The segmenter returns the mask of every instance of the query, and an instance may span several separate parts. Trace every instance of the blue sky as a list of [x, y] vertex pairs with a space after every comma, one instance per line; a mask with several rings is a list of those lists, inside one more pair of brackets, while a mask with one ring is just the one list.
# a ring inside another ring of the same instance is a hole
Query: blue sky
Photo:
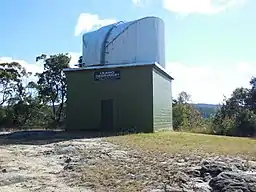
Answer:
[[51, 53], [69, 52], [73, 57], [72, 63], [76, 61], [81, 51], [81, 34], [106, 24], [116, 21], [123, 20], [127, 21], [137, 19], [146, 16], [157, 16], [165, 20], [166, 34], [166, 51], [167, 69], [174, 77], [173, 87], [174, 97], [181, 91], [186, 91], [192, 95], [193, 102], [201, 102], [216, 103], [221, 102], [223, 95], [229, 96], [233, 89], [240, 86], [247, 86], [251, 76], [256, 75], [256, 26], [253, 21], [256, 16], [256, 1], [252, 0], [132, 0], [110, 0], [106, 1], [100, 0], [39, 0], [35, 1], [27, 0], [14, 1], [2, 0], [0, 7], [0, 62], [6, 61], [17, 60], [27, 68], [33, 71], [41, 70], [41, 67], [35, 64], [35, 57], [42, 53], [53, 54]]

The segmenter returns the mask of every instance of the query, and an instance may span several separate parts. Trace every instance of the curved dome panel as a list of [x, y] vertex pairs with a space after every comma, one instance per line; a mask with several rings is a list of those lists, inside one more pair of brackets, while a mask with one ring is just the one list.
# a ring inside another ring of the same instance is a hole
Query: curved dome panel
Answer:
[[154, 17], [146, 17], [141, 19], [129, 22], [123, 23], [118, 23], [106, 26], [101, 28], [96, 31], [84, 34], [83, 37], [83, 62], [86, 66], [91, 65], [97, 65], [101, 64], [104, 65], [119, 64], [140, 63], [144, 63], [146, 64], [156, 62], [165, 68], [165, 45], [164, 22], [160, 18]]

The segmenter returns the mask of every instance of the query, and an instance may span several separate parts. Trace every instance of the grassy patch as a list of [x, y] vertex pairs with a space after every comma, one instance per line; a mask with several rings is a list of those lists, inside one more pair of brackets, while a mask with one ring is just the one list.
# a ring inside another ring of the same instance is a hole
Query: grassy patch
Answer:
[[143, 151], [154, 152], [166, 153], [171, 154], [177, 153], [185, 155], [190, 154], [206, 154], [223, 155], [240, 156], [244, 158], [256, 159], [256, 141], [255, 139], [218, 136], [199, 134], [188, 133], [178, 132], [158, 132], [160, 133], [146, 134], [138, 134], [122, 136], [115, 137], [111, 137], [106, 139], [107, 141], [127, 147], [132, 148]]
[[143, 183], [141, 180], [137, 180], [136, 178], [129, 177], [129, 174], [132, 173], [131, 168], [128, 167], [123, 165], [114, 165], [110, 163], [112, 162], [101, 162], [100, 164], [96, 166], [92, 166], [84, 167], [83, 175], [82, 176], [81, 181], [83, 181], [83, 184], [97, 191], [103, 191], [107, 189], [114, 191], [121, 191], [125, 192], [136, 191], [141, 191], [143, 188]]

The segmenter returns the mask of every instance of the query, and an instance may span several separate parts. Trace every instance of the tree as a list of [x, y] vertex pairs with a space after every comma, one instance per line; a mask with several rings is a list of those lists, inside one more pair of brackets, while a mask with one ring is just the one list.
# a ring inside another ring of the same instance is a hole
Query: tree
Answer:
[[2, 106], [9, 103], [13, 95], [16, 94], [16, 96], [20, 96], [21, 97], [23, 95], [24, 89], [22, 82], [22, 77], [30, 75], [30, 73], [27, 73], [25, 69], [19, 63], [15, 62], [10, 62], [12, 63], [1, 63], [0, 66], [0, 97], [1, 97], [0, 101], [0, 105]]
[[32, 97], [31, 95], [26, 95], [23, 100], [18, 100], [17, 102], [10, 106], [6, 108], [6, 116], [5, 125], [15, 127], [21, 129], [28, 129], [37, 125], [41, 118], [41, 116], [39, 116], [41, 108], [41, 106], [37, 99]]
[[59, 125], [60, 122], [64, 112], [64, 105], [66, 98], [67, 87], [66, 82], [66, 77], [63, 71], [64, 68], [68, 68], [69, 66], [70, 58], [68, 54], [64, 54], [50, 55], [48, 58], [45, 54], [41, 54], [43, 55], [37, 57], [35, 61], [40, 61], [42, 62], [44, 66], [44, 70], [42, 73], [38, 73], [37, 75], [39, 79], [38, 80], [37, 84], [32, 85], [38, 90], [38, 94], [40, 99], [44, 104], [49, 105], [51, 106], [52, 110], [52, 120], [54, 125]]
[[19, 128], [26, 126], [28, 121], [32, 121], [39, 110], [35, 108], [35, 103], [34, 99], [27, 91], [27, 85], [24, 84], [23, 80], [31, 75], [31, 73], [26, 71], [26, 69], [22, 67], [19, 63], [15, 62], [9, 63], [0, 63], [0, 74], [1, 90], [0, 90], [2, 98], [1, 102], [2, 106], [1, 111], [1, 121], [0, 123], [6, 127], [10, 127], [8, 126]]
[[182, 130], [191, 131], [194, 129], [199, 129], [203, 127], [204, 123], [204, 121], [199, 111], [195, 109], [193, 105], [189, 103], [190, 99], [191, 96], [187, 94], [187, 93], [183, 91], [178, 95], [178, 99], [173, 101], [173, 126], [175, 130]]
[[255, 136], [256, 132], [256, 115], [255, 106], [256, 100], [254, 95], [255, 93], [255, 86], [253, 82], [256, 82], [254, 77], [251, 82], [251, 89], [243, 88], [238, 88], [234, 90], [230, 98], [224, 100], [223, 104], [220, 109], [216, 114], [213, 121], [213, 128], [215, 133], [217, 134], [233, 136]]
[[256, 78], [254, 77], [253, 77], [250, 82], [251, 87], [250, 92], [250, 98], [248, 100], [249, 105], [250, 103], [251, 110], [255, 111], [253, 112], [256, 113]]
[[183, 91], [184, 92], [179, 93], [177, 100], [178, 103], [181, 104], [185, 104], [190, 102], [191, 100], [191, 96], [187, 93]]
[[206, 119], [212, 118], [216, 113], [217, 112], [219, 107], [218, 105], [204, 104], [193, 104], [193, 105], [195, 108], [196, 109], [200, 112], [201, 116]]
[[83, 65], [82, 60], [82, 56], [80, 56], [78, 60], [78, 64], [77, 64], [74, 66], [81, 67], [82, 67], [82, 63]]
[[82, 56], [80, 56], [78, 60], [78, 64], [82, 64]]

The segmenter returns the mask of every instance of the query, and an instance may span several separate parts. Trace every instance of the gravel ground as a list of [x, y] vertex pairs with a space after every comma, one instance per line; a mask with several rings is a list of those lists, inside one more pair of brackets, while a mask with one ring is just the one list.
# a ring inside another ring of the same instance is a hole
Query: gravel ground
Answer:
[[240, 158], [215, 156], [205, 156], [189, 155], [185, 157], [177, 155], [173, 156], [166, 154], [146, 154], [140, 153], [132, 149], [128, 150], [121, 150], [119, 146], [105, 141], [101, 138], [74, 139], [44, 143], [36, 142], [33, 143], [15, 142], [7, 144], [6, 139], [0, 138], [0, 192], [28, 192], [32, 191], [43, 192], [50, 192], [109, 191], [174, 191], [203, 191], [207, 192], [212, 191], [241, 191], [256, 192], [256, 162], [252, 161], [247, 161]]

